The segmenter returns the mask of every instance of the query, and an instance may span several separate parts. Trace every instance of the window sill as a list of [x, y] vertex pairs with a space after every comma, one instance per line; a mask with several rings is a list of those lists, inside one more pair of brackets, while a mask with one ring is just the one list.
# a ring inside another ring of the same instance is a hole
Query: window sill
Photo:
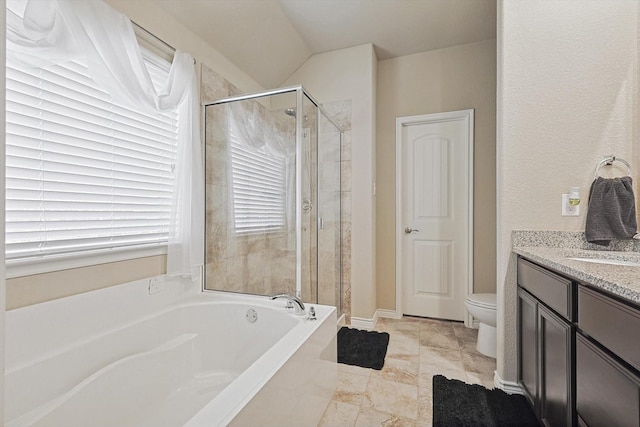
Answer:
[[77, 268], [147, 257], [162, 255], [167, 253], [167, 245], [150, 245], [130, 248], [104, 249], [79, 253], [46, 256], [48, 257], [8, 260], [6, 263], [6, 278], [8, 279]]

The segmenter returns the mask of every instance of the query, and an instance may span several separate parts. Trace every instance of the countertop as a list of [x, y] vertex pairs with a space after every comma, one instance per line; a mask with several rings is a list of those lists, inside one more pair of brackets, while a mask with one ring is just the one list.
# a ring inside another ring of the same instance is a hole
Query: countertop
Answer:
[[587, 283], [634, 303], [640, 306], [640, 266], [617, 265], [594, 263], [569, 259], [573, 257], [607, 259], [636, 262], [640, 264], [640, 253], [625, 251], [596, 250], [584, 249], [535, 246], [513, 246], [513, 252], [539, 264]]

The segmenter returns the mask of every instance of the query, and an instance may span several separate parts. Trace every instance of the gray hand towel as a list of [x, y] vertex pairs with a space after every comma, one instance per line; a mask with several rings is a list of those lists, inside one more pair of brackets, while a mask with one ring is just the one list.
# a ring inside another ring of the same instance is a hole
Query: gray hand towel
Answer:
[[607, 245], [611, 239], [630, 239], [636, 234], [637, 230], [635, 203], [631, 177], [627, 176], [620, 178], [605, 178], [599, 177], [595, 179], [591, 186], [589, 197], [586, 221], [585, 235], [588, 242], [600, 245]]

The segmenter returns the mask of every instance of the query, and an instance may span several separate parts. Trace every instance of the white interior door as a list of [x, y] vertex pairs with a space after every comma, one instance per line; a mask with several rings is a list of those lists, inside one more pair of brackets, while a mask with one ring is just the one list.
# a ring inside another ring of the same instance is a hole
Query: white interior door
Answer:
[[473, 110], [397, 118], [397, 182], [398, 186], [397, 221], [397, 260], [398, 280], [401, 314], [455, 320], [465, 320], [464, 299], [472, 287], [472, 260]]

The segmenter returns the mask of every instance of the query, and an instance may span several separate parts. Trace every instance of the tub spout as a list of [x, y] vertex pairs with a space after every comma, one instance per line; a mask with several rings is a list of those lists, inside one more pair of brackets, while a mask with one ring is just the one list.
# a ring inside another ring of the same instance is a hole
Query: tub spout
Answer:
[[293, 308], [296, 315], [305, 315], [305, 308], [304, 304], [298, 297], [287, 294], [278, 294], [270, 297], [271, 300], [280, 299], [287, 299], [287, 308]]

